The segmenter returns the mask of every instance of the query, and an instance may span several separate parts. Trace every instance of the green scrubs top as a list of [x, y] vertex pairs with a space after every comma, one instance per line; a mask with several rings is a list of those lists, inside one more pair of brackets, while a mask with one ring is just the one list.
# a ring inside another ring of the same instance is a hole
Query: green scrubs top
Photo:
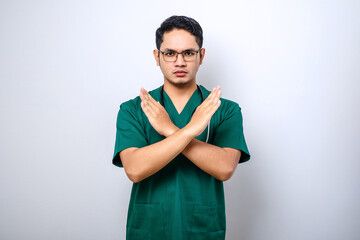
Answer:
[[[128, 211], [127, 228], [127, 240], [197, 240], [201, 239], [208, 240], [218, 240], [225, 239], [225, 207], [223, 183], [200, 169], [180, 153], [176, 158], [155, 174], [133, 185]], [[150, 124], [140, 105], [141, 99], [138, 97], [121, 104], [117, 119], [117, 128], [115, 148], [113, 162], [116, 166], [123, 167], [118, 153], [130, 147], [140, 148], [155, 143], [164, 139]], [[237, 103], [221, 98], [221, 104], [219, 108], [211, 118], [210, 131], [208, 143], [221, 147], [228, 147], [238, 149], [242, 151], [239, 163], [250, 159], [243, 132], [241, 110]], [[181, 129], [189, 122], [196, 107], [201, 104], [201, 93], [196, 89], [180, 115], [164, 90], [164, 105], [173, 123]], [[160, 95], [161, 87], [149, 92], [156, 101], [160, 101]], [[202, 141], [206, 141], [208, 131], [207, 127], [202, 134], [196, 138]], [[200, 86], [205, 99], [211, 92]]]

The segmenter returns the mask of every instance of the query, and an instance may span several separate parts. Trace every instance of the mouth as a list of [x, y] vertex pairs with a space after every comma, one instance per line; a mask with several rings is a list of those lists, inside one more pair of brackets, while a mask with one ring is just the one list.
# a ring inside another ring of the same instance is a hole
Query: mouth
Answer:
[[178, 77], [184, 77], [187, 73], [187, 72], [182, 70], [178, 70], [173, 73]]

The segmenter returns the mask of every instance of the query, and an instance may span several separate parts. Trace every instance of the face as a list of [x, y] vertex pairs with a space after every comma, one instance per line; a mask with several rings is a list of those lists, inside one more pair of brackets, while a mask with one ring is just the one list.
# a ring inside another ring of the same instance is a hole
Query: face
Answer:
[[[197, 53], [196, 60], [190, 62], [186, 62], [183, 58], [182, 54], [178, 54], [177, 60], [174, 62], [166, 62], [163, 55], [157, 50], [154, 50], [154, 56], [156, 60], [158, 67], [159, 65], [164, 76], [164, 81], [167, 81], [172, 84], [177, 85], [185, 85], [196, 81], [196, 75], [199, 67], [204, 57], [205, 53], [205, 49], [203, 49]], [[198, 51], [199, 47], [194, 36], [188, 32], [182, 29], [175, 29], [171, 31], [164, 33], [163, 37], [163, 41], [160, 46], [160, 51], [165, 52], [171, 51], [175, 51], [179, 53], [188, 50]]]

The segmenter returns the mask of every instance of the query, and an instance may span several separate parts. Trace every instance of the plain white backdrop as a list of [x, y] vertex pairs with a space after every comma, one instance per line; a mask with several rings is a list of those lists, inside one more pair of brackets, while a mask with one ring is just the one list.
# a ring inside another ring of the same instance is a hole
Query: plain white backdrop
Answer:
[[121, 103], [138, 95], [141, 86], [149, 90], [162, 85], [162, 75], [153, 58], [152, 51], [155, 47], [155, 30], [165, 18], [175, 14], [193, 17], [201, 24], [204, 31], [205, 60], [198, 73], [198, 82], [209, 88], [220, 84], [224, 97], [238, 102], [242, 108], [246, 140], [252, 157], [250, 161], [239, 165], [235, 174], [225, 185], [227, 208], [227, 240], [242, 240], [356, 240], [360, 238], [360, 145], [360, 67], [360, 5], [358, 1], [324, 1], [266, 0], [238, 1], [116, 1], [112, 0], [90, 1], [1, 0], [0, 8], [0, 238], [6, 240], [31, 239], [37, 240], [60, 239], [112, 240], [125, 238], [126, 217], [131, 185], [123, 170], [112, 165], [117, 111]]

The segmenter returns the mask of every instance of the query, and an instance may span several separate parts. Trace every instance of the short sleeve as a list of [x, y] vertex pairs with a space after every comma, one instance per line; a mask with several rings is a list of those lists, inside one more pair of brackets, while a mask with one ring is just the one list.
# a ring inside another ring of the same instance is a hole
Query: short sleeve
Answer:
[[241, 151], [241, 157], [238, 163], [241, 163], [249, 160], [250, 156], [245, 139], [243, 131], [243, 120], [242, 116], [241, 109], [236, 103], [232, 102], [222, 101], [226, 106], [218, 110], [220, 110], [221, 119], [219, 125], [215, 129], [213, 144], [220, 147], [227, 147], [237, 149]]
[[116, 134], [115, 147], [114, 151], [113, 160], [113, 164], [119, 167], [123, 167], [119, 154], [123, 150], [131, 147], [135, 147], [140, 148], [146, 146], [147, 144], [145, 132], [140, 119], [139, 108], [133, 101], [135, 100], [130, 100], [129, 102], [123, 103], [120, 107], [117, 118], [116, 129], [117, 127]]

